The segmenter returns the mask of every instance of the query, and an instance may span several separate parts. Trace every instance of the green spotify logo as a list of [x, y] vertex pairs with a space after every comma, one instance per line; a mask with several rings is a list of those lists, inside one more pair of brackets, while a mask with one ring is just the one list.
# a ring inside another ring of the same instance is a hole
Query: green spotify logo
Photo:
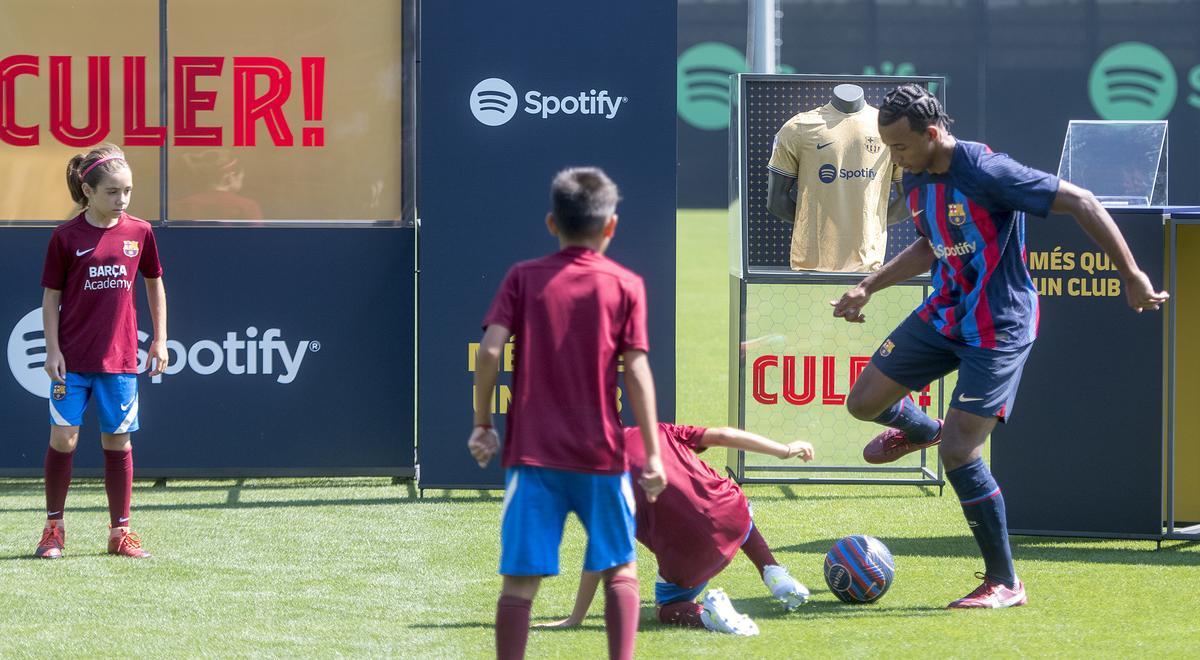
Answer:
[[704, 42], [689, 48], [680, 55], [677, 64], [677, 104], [679, 117], [693, 127], [704, 130], [722, 130], [728, 127], [730, 116], [730, 75], [748, 71], [744, 53], [723, 42]]
[[1177, 95], [1177, 82], [1175, 69], [1169, 59], [1156, 47], [1140, 42], [1125, 42], [1113, 46], [1103, 52], [1092, 67], [1089, 80], [1089, 95], [1094, 109], [1101, 118], [1111, 120], [1157, 120], [1165, 118], [1174, 107]]

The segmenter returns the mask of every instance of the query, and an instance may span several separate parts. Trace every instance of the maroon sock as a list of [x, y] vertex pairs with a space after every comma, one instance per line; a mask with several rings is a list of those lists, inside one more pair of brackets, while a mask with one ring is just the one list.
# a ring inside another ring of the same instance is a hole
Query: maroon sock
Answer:
[[771, 565], [778, 565], [777, 561], [773, 555], [768, 545], [756, 526], [753, 526], [746, 540], [740, 548], [753, 563], [762, 577], [765, 567]]
[[53, 520], [62, 520], [67, 493], [70, 485], [74, 451], [68, 452], [60, 452], [52, 447], [48, 447], [44, 465], [47, 518]]
[[498, 660], [520, 659], [524, 657], [530, 624], [530, 617], [532, 601], [512, 596], [502, 596], [498, 599], [495, 629], [496, 648]]
[[106, 450], [104, 451], [105, 463], [105, 488], [108, 500], [110, 516], [111, 527], [125, 527], [129, 525], [130, 507], [132, 493], [133, 473], [132, 450]]
[[608, 580], [605, 587], [605, 619], [610, 659], [631, 660], [633, 656], [640, 611], [640, 599], [638, 579], [632, 576], [618, 575]]
[[705, 627], [700, 616], [703, 608], [700, 604], [693, 601], [680, 601], [661, 606], [658, 610], [658, 618], [661, 623], [689, 627]]

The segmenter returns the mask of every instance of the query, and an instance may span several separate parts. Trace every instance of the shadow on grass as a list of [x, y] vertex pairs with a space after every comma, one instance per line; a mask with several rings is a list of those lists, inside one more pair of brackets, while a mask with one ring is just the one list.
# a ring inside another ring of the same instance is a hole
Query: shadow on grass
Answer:
[[[1200, 566], [1200, 552], [1180, 552], [1180, 550], [1196, 546], [1194, 542], [1164, 546], [1162, 551], [1155, 551], [1156, 545], [1154, 541], [1137, 541], [1142, 548], [1114, 548], [1112, 540], [1051, 537], [1012, 537], [1011, 542], [1015, 561], [1083, 562], [1092, 563], [1164, 566]], [[891, 537], [881, 538], [895, 557], [948, 557], [979, 558], [979, 550], [971, 536], [919, 537]], [[837, 539], [825, 539], [801, 544], [773, 548], [776, 552], [787, 551], [802, 553], [826, 553]]]

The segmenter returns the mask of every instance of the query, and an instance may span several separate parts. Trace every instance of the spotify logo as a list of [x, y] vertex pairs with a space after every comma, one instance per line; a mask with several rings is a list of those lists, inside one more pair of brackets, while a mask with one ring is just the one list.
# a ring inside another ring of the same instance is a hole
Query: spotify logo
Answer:
[[730, 116], [730, 75], [748, 71], [744, 54], [730, 45], [719, 42], [704, 42], [691, 47], [682, 53], [677, 62], [677, 104], [679, 117], [693, 127], [704, 130], [722, 130], [728, 127]]
[[472, 91], [470, 97], [470, 109], [477, 120], [488, 126], [498, 126], [506, 123], [514, 117], [518, 105], [516, 92], [512, 85], [500, 78], [489, 78], [479, 82]]
[[1175, 69], [1169, 59], [1154, 46], [1138, 42], [1125, 42], [1113, 46], [1104, 51], [1093, 65], [1089, 79], [1089, 95], [1094, 109], [1101, 118], [1111, 120], [1157, 120], [1165, 118], [1175, 105], [1177, 94], [1177, 81]]
[[818, 171], [818, 176], [821, 182], [828, 184], [833, 182], [838, 177], [838, 169], [832, 164], [823, 164]]

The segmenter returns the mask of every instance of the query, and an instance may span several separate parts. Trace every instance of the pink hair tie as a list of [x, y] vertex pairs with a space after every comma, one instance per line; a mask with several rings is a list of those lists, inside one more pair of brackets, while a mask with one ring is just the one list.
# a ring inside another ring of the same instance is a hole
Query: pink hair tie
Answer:
[[80, 176], [81, 181], [84, 180], [89, 173], [98, 166], [105, 162], [113, 160], [124, 160], [123, 156], [110, 156], [99, 159], [83, 171]]

